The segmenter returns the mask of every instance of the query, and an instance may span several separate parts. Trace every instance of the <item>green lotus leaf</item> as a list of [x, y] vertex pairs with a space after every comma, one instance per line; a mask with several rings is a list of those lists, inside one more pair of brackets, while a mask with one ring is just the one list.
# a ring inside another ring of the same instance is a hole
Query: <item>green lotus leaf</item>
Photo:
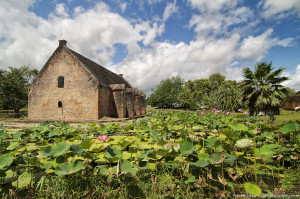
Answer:
[[37, 157], [30, 157], [28, 160], [29, 164], [36, 166], [43, 166], [43, 165], [39, 160]]
[[253, 140], [247, 139], [240, 139], [242, 140], [238, 140], [235, 145], [236, 146], [241, 149], [252, 147], [254, 144]]
[[18, 132], [16, 133], [15, 133], [11, 136], [15, 139], [22, 138], [20, 137], [26, 133], [24, 132]]
[[0, 131], [0, 139], [6, 139], [8, 135], [5, 131]]
[[225, 161], [226, 163], [231, 165], [235, 163], [234, 162], [236, 159], [235, 155], [230, 155], [232, 154], [225, 153]]
[[14, 159], [14, 157], [9, 154], [3, 154], [1, 155], [0, 156], [0, 169], [2, 169], [7, 166], [10, 166]]
[[275, 136], [276, 135], [272, 132], [265, 132], [261, 135], [263, 136], [270, 140], [272, 140]]
[[94, 141], [92, 140], [87, 140], [83, 142], [79, 145], [84, 149], [89, 149], [91, 145], [92, 145]]
[[204, 159], [200, 159], [195, 162], [192, 162], [191, 164], [197, 167], [204, 167], [208, 165], [209, 165], [209, 161]]
[[84, 167], [84, 166], [82, 162], [80, 161], [74, 161], [69, 164], [66, 162], [58, 165], [55, 170], [55, 173], [60, 176], [64, 175], [68, 175], [79, 171], [85, 168]]
[[232, 130], [239, 131], [248, 131], [248, 127], [244, 124], [235, 123], [233, 124], [228, 125], [230, 126]]
[[263, 145], [259, 150], [259, 154], [258, 155], [266, 157], [272, 157], [276, 152], [273, 150], [279, 146], [278, 144], [267, 144]]
[[261, 190], [257, 185], [253, 184], [247, 182], [247, 183], [244, 184], [244, 189], [245, 187], [246, 192], [252, 195], [259, 195], [261, 194]]
[[173, 130], [179, 130], [184, 129], [184, 126], [182, 125], [176, 125], [172, 127], [175, 129]]
[[194, 183], [195, 181], [195, 176], [192, 176], [188, 178], [185, 182], [186, 184], [190, 183]]
[[153, 139], [155, 141], [159, 140], [158, 139], [158, 132], [156, 131], [152, 131], [151, 130], [150, 135]]
[[221, 154], [221, 153], [216, 152], [216, 153], [211, 154], [210, 159], [211, 163], [214, 164], [221, 164], [224, 160], [224, 159]]
[[122, 159], [126, 159], [127, 160], [132, 157], [132, 153], [128, 153], [127, 151], [123, 151], [122, 154]]
[[210, 148], [215, 146], [217, 141], [219, 140], [215, 137], [213, 137], [205, 139], [206, 147]]
[[110, 172], [108, 168], [110, 167], [107, 165], [102, 165], [100, 166], [99, 167], [100, 171], [99, 172], [100, 174], [105, 175], [109, 173]]
[[120, 160], [120, 172], [123, 173], [121, 172], [130, 173], [133, 175], [135, 175], [137, 171], [134, 169], [133, 168], [131, 164], [128, 160]]
[[106, 150], [105, 153], [105, 157], [111, 162], [115, 162], [122, 157], [122, 152], [116, 148], [114, 147], [109, 146]]
[[199, 153], [198, 155], [198, 159], [201, 160], [209, 160], [210, 156], [208, 153]]
[[195, 146], [194, 148], [192, 142], [188, 141], [186, 141], [181, 145], [180, 150], [183, 155], [191, 155], [189, 154], [193, 153]]
[[51, 156], [59, 156], [65, 154], [68, 150], [69, 152], [70, 147], [69, 143], [68, 145], [65, 141], [58, 143], [54, 146], [51, 149], [51, 153], [50, 151]]
[[80, 155], [85, 151], [82, 149], [83, 148], [78, 145], [71, 145], [70, 147], [71, 151], [75, 152], [76, 154]]
[[22, 188], [26, 187], [30, 184], [31, 180], [31, 174], [26, 172], [23, 173], [19, 176], [17, 180], [12, 183], [13, 186], [18, 188]]
[[13, 142], [5, 149], [8, 150], [13, 150], [17, 148], [20, 144], [19, 142]]
[[51, 156], [51, 147], [45, 147], [44, 149], [43, 147], [42, 153], [47, 156]]
[[295, 124], [290, 122], [291, 123], [288, 123], [283, 126], [279, 129], [281, 133], [286, 134], [290, 132], [292, 132], [296, 130], [296, 125]]

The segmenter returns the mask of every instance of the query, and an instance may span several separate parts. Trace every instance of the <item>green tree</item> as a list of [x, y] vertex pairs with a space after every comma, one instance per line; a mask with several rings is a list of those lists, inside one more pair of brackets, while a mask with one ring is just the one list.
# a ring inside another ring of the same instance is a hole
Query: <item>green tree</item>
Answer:
[[178, 98], [179, 93], [181, 92], [184, 81], [182, 78], [178, 77], [172, 77], [161, 81], [159, 85], [157, 85], [153, 90], [152, 88], [152, 93], [147, 100], [148, 102], [151, 106], [155, 106], [161, 108], [172, 108], [176, 105], [180, 105]]
[[259, 111], [264, 111], [269, 117], [272, 123], [274, 121], [274, 117], [275, 113], [279, 111], [279, 107], [283, 98], [288, 92], [288, 90], [280, 84], [289, 78], [281, 76], [284, 69], [285, 68], [281, 68], [272, 72], [273, 69], [272, 62], [269, 63], [263, 62], [256, 65], [254, 71], [252, 71], [248, 68], [243, 69], [243, 75], [245, 79], [242, 83], [243, 95], [243, 101], [248, 104], [249, 110], [250, 115], [257, 115]]
[[208, 99], [210, 90], [210, 84], [208, 80], [209, 79], [197, 79], [197, 80], [185, 82], [183, 88], [178, 97], [178, 99], [182, 106], [190, 108], [196, 108], [200, 106], [206, 106], [207, 104]]
[[0, 87], [0, 97], [1, 107], [3, 108], [10, 109], [14, 110], [14, 112], [18, 113], [20, 109], [26, 106], [28, 102], [28, 86], [36, 75], [37, 75], [38, 71], [35, 69], [31, 70], [28, 66], [24, 66], [20, 68], [17, 68], [9, 67], [9, 71], [1, 71], [0, 76], [1, 74]]
[[219, 86], [223, 85], [225, 82], [226, 77], [224, 76], [219, 73], [216, 73], [212, 74], [209, 78], [209, 79], [211, 91], [217, 90]]
[[241, 100], [242, 98], [239, 89], [233, 86], [227, 85], [226, 84], [219, 86], [220, 87], [216, 90], [212, 91], [211, 95], [210, 96], [210, 108], [215, 108], [220, 110], [233, 111], [241, 107]]

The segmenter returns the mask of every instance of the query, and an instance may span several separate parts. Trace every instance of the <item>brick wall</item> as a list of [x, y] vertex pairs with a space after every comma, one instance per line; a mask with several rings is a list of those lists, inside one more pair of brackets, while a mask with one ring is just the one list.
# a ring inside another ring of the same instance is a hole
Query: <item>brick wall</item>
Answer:
[[[62, 47], [57, 53], [52, 56], [48, 62], [48, 66], [42, 71], [38, 78], [29, 89], [28, 117], [32, 119], [43, 119], [45, 120], [50, 119], [63, 120], [64, 118], [73, 119], [98, 119], [98, 95], [99, 97], [97, 82], [85, 68], [81, 64], [81, 63], [70, 54]], [[58, 88], [58, 76], [64, 76], [64, 88]], [[62, 107], [58, 107], [58, 102], [62, 102]]]

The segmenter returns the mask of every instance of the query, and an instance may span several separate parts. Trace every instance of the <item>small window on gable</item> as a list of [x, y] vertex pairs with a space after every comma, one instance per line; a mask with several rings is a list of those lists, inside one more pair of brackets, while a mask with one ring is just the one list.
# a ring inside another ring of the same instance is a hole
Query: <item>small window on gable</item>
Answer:
[[63, 76], [59, 76], [58, 79], [58, 88], [64, 88], [64, 77]]
[[62, 102], [60, 101], [59, 100], [58, 105], [59, 108], [62, 107]]

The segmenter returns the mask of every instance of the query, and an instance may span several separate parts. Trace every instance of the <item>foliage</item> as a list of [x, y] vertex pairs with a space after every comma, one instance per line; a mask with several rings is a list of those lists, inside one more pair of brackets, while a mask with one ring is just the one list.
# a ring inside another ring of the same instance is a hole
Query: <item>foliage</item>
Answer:
[[280, 85], [284, 81], [288, 79], [287, 77], [282, 77], [281, 75], [284, 69], [285, 68], [281, 68], [272, 72], [274, 68], [271, 61], [269, 64], [263, 62], [256, 65], [254, 72], [247, 68], [243, 69], [243, 74], [245, 78], [242, 85], [244, 100], [249, 106], [249, 111], [251, 116], [257, 115], [260, 110], [263, 110], [269, 117], [272, 122], [274, 121], [274, 116], [280, 105], [283, 98], [288, 92], [286, 88]]
[[172, 108], [177, 105], [178, 107], [179, 103], [177, 97], [180, 92], [181, 92], [183, 83], [184, 82], [182, 78], [178, 77], [172, 77], [161, 81], [159, 85], [156, 86], [153, 90], [153, 92], [147, 100], [147, 103], [151, 105], [151, 106], [155, 106], [161, 108]]
[[216, 90], [212, 91], [212, 92], [210, 96], [210, 107], [213, 107], [220, 110], [231, 111], [233, 111], [241, 107], [241, 95], [239, 90], [240, 89], [229, 86], [223, 85]]
[[[300, 121], [288, 121], [277, 126], [269, 126], [257, 118], [244, 115], [233, 116], [215, 112], [206, 111], [205, 113], [188, 111], [159, 111], [152, 113], [152, 117], [137, 120], [123, 127], [117, 124], [82, 124], [76, 127], [66, 122], [60, 123], [43, 123], [38, 127], [33, 127], [12, 133], [1, 128], [0, 133], [0, 161], [0, 180], [2, 193], [11, 193], [11, 190], [29, 190], [33, 187], [40, 190], [47, 189], [45, 179], [54, 179], [58, 175], [66, 185], [74, 183], [71, 179], [85, 179], [84, 174], [90, 179], [99, 179], [102, 184], [109, 183], [113, 186], [128, 182], [125, 186], [142, 181], [147, 175], [155, 189], [156, 197], [167, 196], [174, 197], [181, 194], [175, 191], [178, 187], [188, 194], [187, 198], [197, 197], [191, 193], [197, 193], [199, 197], [207, 196], [211, 198], [233, 193], [250, 194], [268, 193], [276, 188], [280, 188], [287, 171], [298, 170], [299, 162]], [[164, 188], [164, 193], [160, 191], [164, 179], [170, 179], [169, 192]], [[162, 177], [161, 170], [169, 174]], [[126, 196], [118, 194], [119, 199]], [[288, 185], [292, 189], [294, 182]], [[159, 175], [161, 182], [156, 181]], [[253, 180], [260, 179], [259, 183]]]
[[208, 80], [209, 79], [197, 79], [197, 80], [185, 82], [182, 90], [179, 94], [178, 99], [180, 103], [183, 107], [194, 108], [196, 108], [200, 106], [205, 106], [209, 103], [207, 103], [209, 94], [210, 92], [210, 84]]
[[0, 74], [1, 78], [0, 79], [0, 99], [1, 107], [7, 109], [11, 109], [18, 113], [20, 109], [26, 106], [28, 101], [28, 86], [38, 72], [36, 69], [31, 70], [28, 66], [24, 66], [18, 69], [18, 68], [9, 67], [9, 71], [1, 71]]

